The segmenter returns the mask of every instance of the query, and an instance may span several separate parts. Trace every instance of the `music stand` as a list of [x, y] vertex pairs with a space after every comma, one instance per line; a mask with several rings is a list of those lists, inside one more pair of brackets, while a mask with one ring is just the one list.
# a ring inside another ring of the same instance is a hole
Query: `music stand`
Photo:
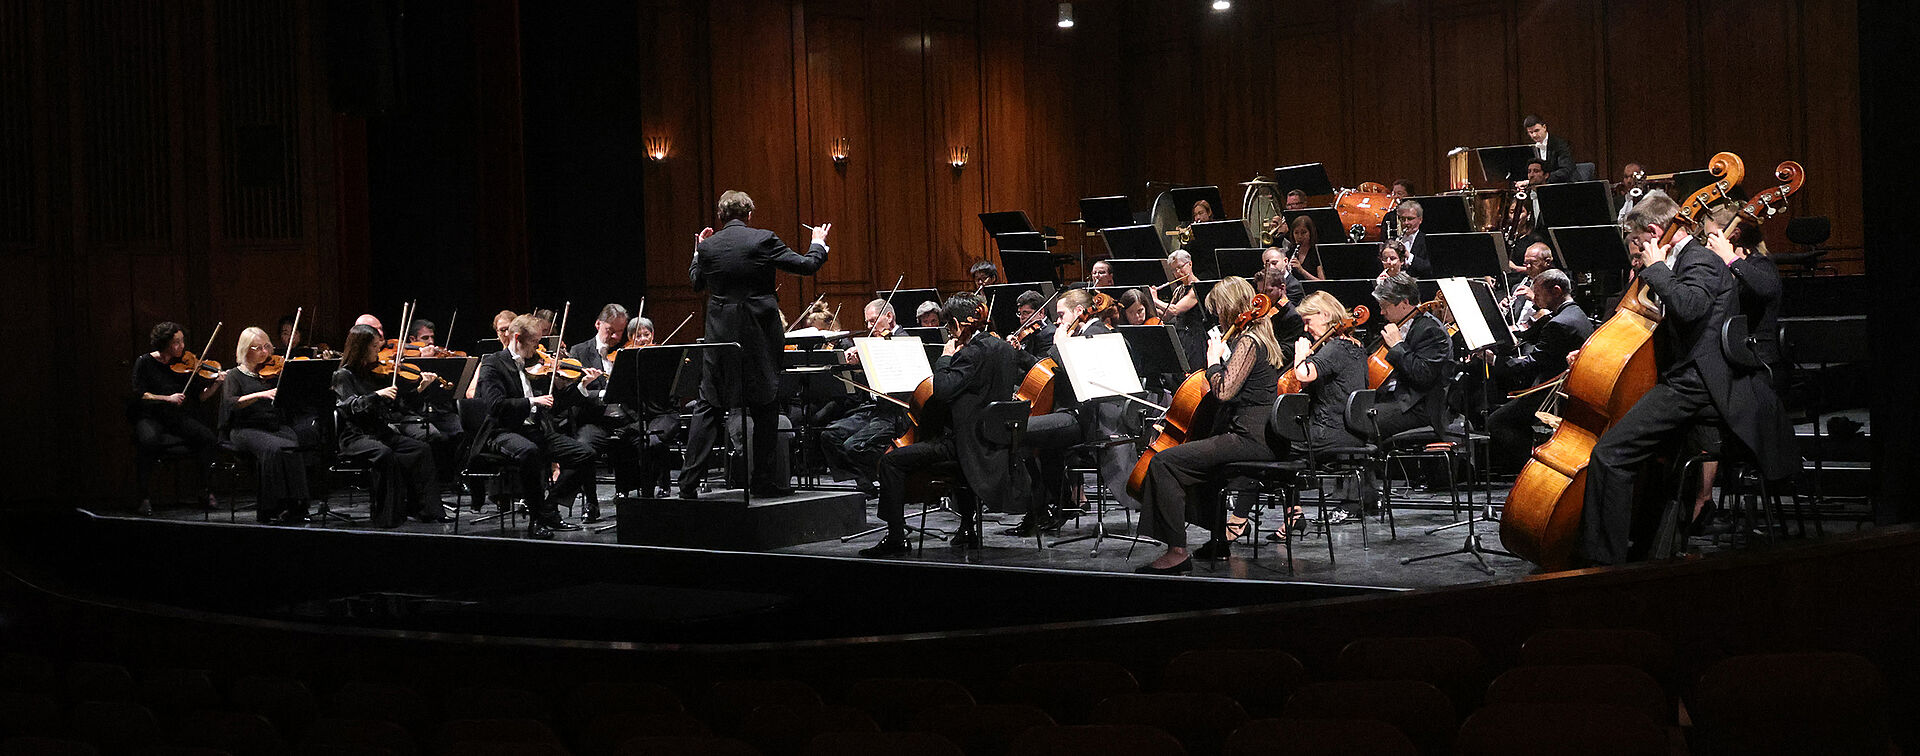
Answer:
[[892, 295], [891, 301], [895, 314], [896, 325], [904, 326], [913, 321], [915, 312], [923, 302], [932, 302], [939, 305], [942, 301], [939, 291], [935, 289], [901, 289], [897, 291], [875, 291], [875, 298], [885, 302]]
[[922, 342], [930, 344], [944, 344], [948, 337], [944, 327], [903, 327], [898, 330], [903, 334], [919, 338]]
[[1291, 191], [1298, 189], [1308, 197], [1332, 195], [1333, 189], [1323, 163], [1309, 163], [1276, 168], [1274, 174], [1275, 191], [1283, 206], [1285, 198]]
[[1176, 374], [1185, 376], [1190, 370], [1185, 352], [1179, 342], [1173, 326], [1169, 324], [1156, 325], [1121, 325], [1118, 330], [1127, 343], [1129, 352], [1133, 355], [1138, 373], [1144, 375]]
[[1612, 222], [1615, 216], [1609, 183], [1605, 181], [1587, 181], [1585, 182], [1543, 184], [1537, 188], [1539, 215], [1536, 225], [1545, 228], [1600, 225]]
[[1214, 250], [1215, 269], [1219, 276], [1240, 276], [1251, 280], [1263, 267], [1263, 256], [1266, 250], [1258, 247], [1243, 247], [1239, 248], [1222, 248]]
[[[1334, 297], [1347, 309], [1352, 310], [1355, 306], [1363, 305], [1373, 312], [1378, 313], [1378, 304], [1373, 297], [1376, 280], [1372, 278], [1364, 279], [1345, 279], [1305, 280], [1301, 281], [1304, 290], [1308, 293], [1323, 291]], [[1367, 323], [1358, 327], [1364, 333], [1376, 332], [1379, 328], [1378, 318], [1373, 318]]]
[[1167, 254], [1160, 238], [1162, 233], [1151, 225], [1129, 225], [1102, 229], [1100, 233], [1108, 248], [1110, 258], [1131, 259], [1163, 259]]
[[[741, 348], [738, 342], [699, 343], [663, 345], [623, 349], [616, 353], [613, 371], [609, 378], [605, 401], [641, 408], [647, 415], [679, 411], [679, 398], [699, 392], [707, 355], [721, 355]], [[746, 458], [746, 479], [751, 482], [753, 461], [750, 451]], [[741, 490], [743, 503], [751, 503], [751, 483]]]
[[1206, 320], [1212, 320], [1211, 314], [1206, 305], [1206, 299], [1216, 285], [1220, 284], [1220, 279], [1203, 279], [1192, 282], [1192, 292], [1196, 300], [1198, 309], [1207, 315]]
[[1506, 270], [1507, 249], [1505, 236], [1497, 232], [1476, 232], [1478, 233], [1433, 234], [1427, 235], [1427, 250], [1434, 279], [1457, 277], [1485, 277], [1504, 278]]
[[1466, 233], [1474, 230], [1471, 213], [1469, 196], [1462, 194], [1449, 194], [1408, 198], [1402, 201], [1417, 201], [1421, 208], [1421, 231], [1425, 233]]
[[1195, 275], [1204, 278], [1216, 279], [1220, 277], [1214, 251], [1221, 248], [1244, 248], [1250, 244], [1244, 224], [1236, 219], [1191, 224], [1192, 238], [1185, 248], [1192, 260]]
[[439, 358], [410, 358], [405, 361], [419, 367], [422, 371], [432, 372], [453, 384], [452, 390], [454, 397], [464, 397], [476, 374], [479, 357], [441, 357]]
[[1319, 258], [1326, 277], [1332, 279], [1366, 279], [1377, 276], [1381, 271], [1379, 259], [1383, 243], [1375, 242], [1356, 243], [1325, 243], [1318, 245]]
[[1313, 221], [1316, 242], [1321, 243], [1342, 241], [1348, 238], [1347, 233], [1336, 210], [1332, 207], [1316, 207], [1289, 211], [1283, 211], [1283, 217], [1290, 232], [1295, 218], [1302, 215], [1309, 217]]
[[1618, 225], [1605, 224], [1548, 229], [1557, 263], [1568, 274], [1626, 270], [1631, 266], [1630, 254], [1625, 242], [1624, 234]]
[[[1452, 277], [1437, 281], [1455, 321], [1459, 335], [1469, 353], [1492, 346], [1513, 346], [1514, 338], [1485, 279]], [[1495, 574], [1483, 555], [1490, 554], [1512, 557], [1511, 553], [1484, 547], [1476, 530], [1478, 522], [1492, 520], [1492, 497], [1486, 501], [1484, 517], [1474, 505], [1472, 490], [1470, 486], [1466, 520], [1428, 530], [1429, 535], [1455, 527], [1466, 527], [1466, 535], [1461, 547], [1443, 552], [1402, 558], [1401, 565], [1455, 555], [1471, 555], [1482, 571], [1489, 575]], [[1477, 482], [1477, 474], [1470, 473], [1469, 486]]]
[[1047, 251], [1047, 239], [1038, 232], [1007, 232], [993, 235], [997, 247], [1003, 254], [1008, 251]]
[[1081, 218], [1089, 230], [1098, 231], [1134, 224], [1129, 198], [1123, 195], [1085, 198], [1080, 199]]
[[322, 412], [332, 413], [336, 402], [331, 383], [333, 373], [339, 368], [340, 359], [285, 360], [277, 385], [277, 391], [274, 403], [284, 415], [291, 417]]
[[1169, 190], [1170, 201], [1181, 224], [1192, 223], [1192, 207], [1195, 202], [1205, 200], [1213, 210], [1215, 219], [1222, 219], [1226, 216], [1218, 186], [1196, 186], [1194, 187], [1179, 187]]
[[1122, 287], [1156, 286], [1168, 282], [1165, 259], [1115, 259], [1109, 258], [1108, 263], [1116, 285]]
[[997, 211], [993, 212], [978, 213], [978, 217], [990, 236], [999, 236], [1000, 234], [1022, 232], [1035, 232], [1036, 230], [1024, 211]]
[[1495, 181], [1512, 182], [1525, 179], [1527, 175], [1526, 167], [1529, 162], [1535, 159], [1537, 154], [1532, 144], [1475, 148], [1484, 181]]
[[1039, 251], [1027, 251], [1003, 250], [1001, 256], [1003, 273], [1009, 281], [1041, 281], [1054, 282], [1057, 278], [1055, 270], [1055, 256], [1051, 253]]
[[1034, 291], [1051, 300], [1058, 287], [1051, 281], [1030, 281], [1023, 283], [1014, 283], [990, 285], [984, 288], [981, 295], [990, 303], [990, 320], [991, 330], [1001, 334], [1010, 334], [1019, 328], [1020, 320], [1017, 314], [1018, 298], [1024, 291]]

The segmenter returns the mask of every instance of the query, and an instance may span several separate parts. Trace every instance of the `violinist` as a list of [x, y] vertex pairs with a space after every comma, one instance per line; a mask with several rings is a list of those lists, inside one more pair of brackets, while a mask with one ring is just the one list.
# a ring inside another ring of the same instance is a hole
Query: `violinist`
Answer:
[[1271, 269], [1262, 269], [1251, 281], [1257, 292], [1265, 294], [1274, 305], [1271, 317], [1276, 340], [1280, 345], [1283, 356], [1290, 364], [1293, 358], [1291, 352], [1292, 340], [1304, 332], [1302, 319], [1294, 303], [1300, 301], [1288, 293], [1286, 286], [1287, 278]]
[[[942, 315], [953, 332], [932, 372], [932, 401], [925, 412], [942, 416], [921, 418], [922, 429], [938, 425], [939, 430], [922, 436], [917, 442], [887, 451], [878, 462], [879, 501], [877, 514], [887, 525], [887, 536], [877, 544], [860, 552], [864, 558], [890, 557], [907, 554], [904, 508], [910, 478], [916, 473], [946, 462], [956, 462], [978, 501], [1000, 502], [1007, 511], [1026, 511], [1027, 483], [1023, 468], [1013, 463], [1011, 450], [985, 447], [980, 431], [980, 414], [988, 404], [1010, 398], [1025, 375], [1017, 350], [1003, 340], [987, 332], [986, 302], [976, 295], [965, 293], [952, 296], [942, 305]], [[957, 547], [979, 547], [970, 537], [978, 509], [963, 510], [960, 531], [950, 543]]]
[[1298, 277], [1310, 280], [1325, 280], [1323, 264], [1317, 247], [1318, 237], [1317, 227], [1311, 217], [1305, 214], [1295, 215], [1289, 227], [1289, 234], [1292, 244], [1290, 266]]
[[357, 326], [365, 325], [373, 329], [377, 338], [382, 341], [387, 339], [382, 322], [379, 318], [369, 313], [358, 316], [353, 324]]
[[[640, 435], [636, 440], [639, 452], [638, 469], [632, 471], [638, 484], [629, 484], [620, 476], [624, 468], [622, 455], [616, 455], [614, 460], [617, 488], [624, 491], [637, 488], [646, 496], [666, 496], [670, 488], [672, 471], [679, 468], [678, 456], [672, 447], [680, 442], [683, 432], [680, 421], [679, 407], [668, 405], [653, 406], [629, 406], [626, 411], [637, 420], [633, 428]], [[628, 319], [626, 347], [639, 348], [655, 345], [655, 325], [651, 319], [643, 316]]]
[[506, 344], [508, 327], [518, 315], [510, 310], [502, 310], [494, 316], [492, 323], [493, 331], [499, 344], [503, 350]]
[[[1347, 426], [1345, 416], [1348, 397], [1367, 386], [1366, 355], [1362, 346], [1351, 334], [1352, 313], [1333, 295], [1323, 291], [1310, 294], [1298, 307], [1305, 333], [1294, 342], [1293, 377], [1299, 381], [1310, 401], [1308, 440], [1303, 451], [1308, 456], [1330, 448], [1358, 446], [1361, 442]], [[1304, 516], [1295, 508], [1290, 508], [1281, 527], [1268, 537], [1268, 541], [1281, 542], [1303, 530]], [[1375, 485], [1370, 470], [1363, 472], [1362, 488], [1357, 497], [1362, 504], [1369, 500]], [[1329, 513], [1329, 524], [1337, 524], [1355, 517], [1343, 508]], [[1227, 523], [1230, 530], [1236, 525], [1231, 517]]]
[[306, 472], [306, 455], [299, 450], [305, 446], [289, 419], [282, 414], [276, 401], [278, 376], [261, 376], [260, 371], [273, 355], [273, 346], [263, 328], [251, 327], [243, 331], [236, 345], [235, 366], [224, 385], [220, 425], [226, 432], [231, 443], [255, 459], [259, 488], [256, 511], [260, 523], [300, 524], [306, 521], [309, 493]]
[[[1568, 354], [1586, 341], [1594, 329], [1585, 312], [1572, 298], [1570, 280], [1564, 272], [1549, 268], [1534, 278], [1531, 287], [1535, 315], [1523, 325], [1516, 341], [1516, 353], [1508, 356], [1495, 356], [1491, 350], [1482, 351], [1479, 357], [1491, 364], [1495, 379], [1507, 386], [1525, 388], [1545, 383], [1566, 370]], [[1511, 399], [1488, 415], [1487, 424], [1490, 443], [1490, 466], [1497, 472], [1518, 473], [1531, 455], [1535, 414], [1553, 391], [1542, 390]]]
[[[1052, 349], [1057, 326], [1051, 319], [1038, 315], [1047, 302], [1047, 297], [1034, 290], [1022, 291], [1016, 300], [1016, 317], [1022, 328], [1018, 332], [1009, 335], [1009, 342], [1035, 359], [1044, 359]], [[1023, 337], [1021, 333], [1026, 331], [1029, 324], [1037, 325], [1037, 329]]]
[[1129, 288], [1122, 292], [1119, 298], [1120, 310], [1119, 325], [1146, 325], [1151, 316], [1150, 307], [1151, 294], [1144, 288]]
[[369, 461], [372, 472], [370, 520], [375, 526], [392, 528], [402, 525], [410, 514], [423, 522], [435, 523], [447, 521], [445, 502], [440, 501], [434, 445], [446, 442], [423, 418], [407, 410], [402, 395], [438, 379], [432, 372], [421, 372], [418, 381], [398, 381], [391, 371], [398, 366], [381, 363], [380, 352], [382, 340], [376, 326], [360, 322], [349, 330], [340, 365], [332, 381], [341, 422], [337, 432], [341, 458]]
[[[567, 355], [599, 373], [594, 379], [577, 381], [575, 390], [584, 398], [574, 403], [568, 423], [574, 439], [589, 446], [596, 456], [606, 455], [616, 471], [616, 480], [642, 480], [638, 464], [638, 444], [643, 440], [644, 428], [635, 427], [635, 418], [624, 405], [606, 402], [607, 373], [612, 370], [615, 355], [626, 343], [630, 318], [625, 306], [609, 302], [596, 314], [594, 338], [572, 345]], [[581, 489], [584, 494], [585, 522], [594, 523], [602, 519], [597, 487], [591, 472]]]
[[[855, 481], [857, 489], [870, 498], [878, 496], [877, 467], [880, 459], [895, 438], [899, 438], [907, 429], [906, 413], [891, 402], [867, 401], [829, 424], [819, 432], [830, 469], [849, 474]], [[863, 314], [870, 333], [875, 337], [884, 337], [894, 333], [895, 327], [893, 306], [883, 299], [875, 299], [864, 305]], [[856, 348], [846, 351], [847, 364], [860, 364], [860, 351]]]
[[[140, 497], [136, 510], [142, 516], [152, 515], [149, 485], [155, 456], [186, 452], [194, 455], [203, 476], [218, 444], [216, 434], [194, 415], [191, 406], [214, 396], [225, 379], [223, 371], [199, 376], [191, 369], [196, 361], [188, 355], [183, 326], [172, 322], [162, 322], [151, 328], [149, 341], [150, 351], [135, 358], [132, 379], [133, 400], [128, 408], [137, 450], [137, 483]], [[203, 496], [207, 509], [217, 508], [217, 502], [202, 480]], [[190, 379], [194, 390], [189, 394], [186, 389]]]
[[1776, 398], [1765, 387], [1764, 371], [1730, 365], [1720, 343], [1719, 330], [1738, 304], [1734, 275], [1701, 240], [1682, 227], [1666, 245], [1659, 242], [1679, 214], [1679, 205], [1661, 191], [1646, 195], [1628, 215], [1627, 240], [1641, 279], [1660, 300], [1665, 313], [1652, 335], [1659, 382], [1598, 439], [1590, 457], [1581, 522], [1582, 556], [1591, 564], [1614, 564], [1628, 560], [1634, 521], [1634, 470], [1695, 425], [1723, 426], [1732, 433], [1723, 443], [1739, 443], [1752, 451], [1767, 479], [1780, 480], [1798, 469], [1798, 460], [1790, 451], [1790, 436]]
[[274, 348], [274, 353], [287, 358], [312, 356], [312, 350], [307, 347], [304, 335], [296, 331], [296, 327], [298, 319], [295, 314], [287, 314], [280, 317], [277, 326], [278, 346]]
[[704, 229], [699, 235], [688, 273], [694, 290], [713, 289], [706, 305], [705, 336], [710, 343], [740, 343], [740, 349], [706, 351], [700, 399], [691, 424], [686, 460], [679, 482], [682, 498], [697, 498], [697, 486], [710, 462], [727, 414], [736, 407], [746, 408], [752, 430], [747, 461], [753, 477], [749, 484], [757, 496], [790, 494], [785, 480], [775, 480], [779, 373], [784, 341], [784, 323], [775, 292], [776, 272], [811, 275], [826, 263], [830, 251], [826, 241], [831, 223], [814, 228], [807, 254], [792, 251], [772, 232], [748, 227], [755, 204], [745, 192], [723, 192], [716, 209], [721, 230]]
[[[1276, 455], [1266, 442], [1266, 424], [1276, 393], [1279, 370], [1285, 366], [1267, 317], [1255, 317], [1228, 343], [1219, 338], [1207, 339], [1204, 365], [1210, 394], [1220, 402], [1210, 434], [1167, 449], [1152, 457], [1141, 492], [1141, 534], [1167, 544], [1167, 552], [1135, 571], [1144, 574], [1182, 574], [1192, 571], [1192, 556], [1207, 558], [1225, 554], [1225, 533], [1215, 533], [1206, 545], [1189, 555], [1186, 522], [1215, 522], [1218, 492], [1204, 485], [1213, 471], [1230, 462], [1270, 460]], [[1222, 323], [1234, 323], [1253, 306], [1254, 288], [1244, 278], [1226, 277], [1208, 294], [1207, 305]]]
[[[1392, 370], [1380, 387], [1376, 405], [1379, 432], [1382, 439], [1416, 428], [1427, 427], [1444, 431], [1446, 424], [1445, 381], [1454, 362], [1451, 338], [1445, 326], [1430, 311], [1414, 315], [1419, 294], [1416, 280], [1406, 271], [1376, 282], [1374, 294], [1386, 323], [1379, 336], [1387, 349], [1385, 358]], [[1397, 324], [1411, 317], [1404, 329]]]
[[[968, 275], [976, 285], [975, 293], [978, 293], [987, 286], [1001, 283], [999, 271], [996, 265], [989, 260], [981, 259], [969, 266]], [[936, 321], [935, 326], [940, 324]]]
[[1200, 307], [1191, 255], [1183, 249], [1176, 249], [1169, 255], [1170, 281], [1173, 285], [1168, 300], [1162, 302], [1156, 297], [1155, 308], [1163, 320], [1174, 325], [1190, 365], [1203, 365], [1207, 327], [1205, 308]]
[[[460, 443], [464, 431], [451, 387], [434, 380], [421, 383], [419, 390], [401, 394], [410, 409], [433, 427], [441, 440], [434, 444], [437, 468], [441, 470], [457, 469], [453, 455]], [[437, 327], [431, 320], [416, 318], [409, 322], [406, 335], [408, 343], [395, 345], [395, 353], [408, 354], [417, 352], [419, 358], [431, 359], [453, 356], [452, 352], [436, 344]], [[376, 319], [373, 324], [377, 329], [379, 325]]]
[[[538, 317], [525, 314], [509, 324], [507, 348], [483, 359], [476, 380], [479, 385], [476, 400], [485, 407], [487, 417], [474, 441], [475, 446], [508, 458], [517, 469], [521, 495], [529, 502], [529, 538], [551, 539], [556, 531], [579, 530], [579, 526], [560, 519], [559, 504], [571, 501], [583, 486], [593, 484], [594, 449], [565, 432], [563, 417], [580, 393], [560, 388], [561, 377], [555, 374], [529, 375], [543, 364], [551, 364], [539, 356], [538, 347], [549, 327]], [[558, 465], [559, 471], [550, 486], [545, 486], [550, 463]], [[599, 379], [599, 371], [586, 368], [580, 379], [584, 381]]]
[[924, 301], [915, 310], [915, 320], [919, 327], [929, 327], [936, 328], [941, 327], [941, 308], [940, 303], [932, 301]]

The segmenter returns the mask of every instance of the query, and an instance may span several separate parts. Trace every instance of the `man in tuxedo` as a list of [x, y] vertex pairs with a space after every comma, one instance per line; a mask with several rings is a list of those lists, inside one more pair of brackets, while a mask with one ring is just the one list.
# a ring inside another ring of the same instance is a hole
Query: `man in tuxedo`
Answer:
[[[1031, 495], [1023, 468], [1013, 464], [1011, 449], [987, 447], [981, 433], [981, 414], [989, 403], [1010, 399], [1024, 376], [1019, 351], [1003, 340], [985, 331], [989, 324], [984, 300], [970, 293], [952, 295], [942, 306], [942, 317], [954, 332], [933, 368], [933, 400], [919, 419], [919, 437], [915, 443], [888, 451], [878, 463], [879, 493], [878, 517], [887, 524], [887, 534], [881, 542], [859, 553], [864, 557], [888, 557], [906, 554], [904, 504], [910, 495], [909, 484], [915, 473], [945, 462], [957, 462], [976, 499], [999, 502], [1006, 511], [1028, 511], [1025, 498]], [[961, 512], [962, 526], [951, 542], [955, 546], [979, 546], [970, 539], [978, 513], [977, 501]]]
[[745, 192], [727, 191], [720, 196], [716, 212], [721, 229], [705, 228], [699, 235], [688, 273], [694, 291], [711, 290], [706, 307], [705, 340], [710, 343], [736, 342], [740, 349], [706, 349], [701, 391], [689, 430], [687, 454], [679, 483], [682, 498], [696, 498], [699, 481], [709, 464], [727, 412], [744, 406], [751, 424], [748, 463], [753, 475], [748, 487], [756, 496], [781, 495], [792, 490], [773, 476], [779, 403], [777, 391], [785, 324], [776, 294], [776, 273], [812, 274], [827, 262], [829, 222], [813, 229], [809, 251], [803, 255], [788, 248], [773, 232], [749, 227], [755, 204]]
[[[591, 485], [594, 451], [569, 433], [565, 416], [583, 395], [566, 387], [556, 391], [552, 375], [528, 376], [525, 368], [540, 362], [535, 350], [547, 326], [534, 315], [517, 316], [509, 325], [506, 348], [482, 359], [476, 380], [476, 400], [486, 408], [486, 417], [477, 431], [476, 446], [508, 458], [516, 469], [521, 492], [530, 504], [529, 537], [551, 539], [554, 531], [579, 530], [579, 526], [562, 521], [558, 512], [560, 503], [570, 502], [583, 485]], [[541, 495], [550, 464], [558, 464], [559, 474]], [[600, 371], [589, 368], [581, 380], [598, 380]]]
[[1535, 158], [1545, 161], [1546, 177], [1538, 181], [1531, 179], [1516, 182], [1516, 188], [1525, 188], [1536, 183], [1557, 183], [1570, 181], [1574, 168], [1570, 147], [1565, 139], [1550, 135], [1547, 124], [1536, 115], [1528, 115], [1523, 120], [1523, 129], [1532, 142]]
[[1789, 476], [1799, 467], [1788, 446], [1777, 442], [1785, 421], [1776, 397], [1766, 389], [1764, 372], [1731, 366], [1722, 351], [1719, 330], [1736, 306], [1737, 292], [1733, 274], [1702, 241], [1683, 230], [1667, 246], [1659, 243], [1660, 236], [1674, 224], [1680, 205], [1661, 191], [1647, 194], [1629, 214], [1625, 228], [1639, 277], [1660, 301], [1664, 314], [1652, 337], [1659, 381], [1597, 441], [1589, 462], [1581, 523], [1582, 555], [1589, 564], [1615, 564], [1628, 560], [1635, 536], [1634, 468], [1653, 458], [1662, 447], [1697, 426], [1724, 426], [1733, 435], [1722, 442], [1736, 442], [1755, 452], [1763, 474], [1775, 480]]
[[1262, 253], [1262, 275], [1271, 283], [1283, 285], [1283, 290], [1289, 302], [1298, 303], [1304, 300], [1306, 295], [1303, 284], [1294, 274], [1288, 252], [1278, 245], [1267, 247]]
[[[1513, 355], [1496, 356], [1491, 349], [1483, 351], [1480, 356], [1491, 365], [1496, 382], [1509, 389], [1532, 387], [1554, 378], [1567, 368], [1567, 355], [1581, 346], [1592, 333], [1593, 325], [1582, 308], [1572, 300], [1570, 278], [1558, 269], [1546, 269], [1532, 279], [1533, 315], [1523, 322]], [[1539, 391], [1508, 401], [1489, 415], [1487, 423], [1491, 449], [1490, 461], [1496, 472], [1517, 473], [1530, 454], [1535, 414], [1553, 391]]]
[[1037, 360], [1045, 358], [1051, 350], [1055, 336], [1056, 327], [1052, 320], [1041, 313], [1042, 308], [1048, 304], [1048, 297], [1035, 290], [1022, 291], [1016, 300], [1016, 318], [1023, 327], [1029, 323], [1038, 323], [1039, 329], [1014, 344], [1016, 347]]
[[[645, 429], [634, 429], [634, 419], [621, 404], [606, 402], [606, 391], [610, 380], [603, 374], [611, 371], [615, 353], [626, 343], [629, 314], [621, 303], [606, 304], [596, 317], [594, 338], [569, 346], [569, 356], [587, 367], [601, 371], [602, 376], [592, 381], [580, 381], [577, 389], [586, 399], [573, 409], [572, 427], [576, 440], [586, 444], [598, 455], [606, 454], [616, 473], [616, 480], [638, 481], [638, 453], [634, 438]], [[582, 489], [585, 495], [585, 523], [600, 522], [601, 513], [596, 484], [590, 481]]]
[[1381, 340], [1389, 347], [1385, 358], [1393, 369], [1380, 387], [1376, 404], [1378, 430], [1383, 439], [1404, 431], [1422, 427], [1445, 428], [1447, 407], [1444, 400], [1446, 375], [1454, 363], [1452, 342], [1444, 325], [1430, 313], [1423, 312], [1409, 321], [1404, 329], [1396, 324], [1414, 312], [1419, 297], [1417, 282], [1409, 273], [1403, 272], [1376, 282], [1374, 295], [1380, 306], [1380, 316], [1386, 323], [1381, 332]]
[[1426, 235], [1421, 232], [1424, 210], [1418, 202], [1413, 200], [1402, 200], [1395, 209], [1399, 225], [1400, 241], [1407, 254], [1403, 267], [1417, 279], [1426, 279], [1432, 277], [1431, 261], [1427, 252]]

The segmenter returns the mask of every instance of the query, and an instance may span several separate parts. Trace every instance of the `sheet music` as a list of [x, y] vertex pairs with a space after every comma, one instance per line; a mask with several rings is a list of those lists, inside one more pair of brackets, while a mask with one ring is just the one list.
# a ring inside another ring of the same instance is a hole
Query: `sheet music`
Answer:
[[816, 337], [831, 341], [847, 337], [851, 333], [846, 331], [823, 331], [815, 327], [809, 326], [796, 330], [787, 332], [784, 337], [789, 340]]
[[1057, 338], [1054, 342], [1059, 351], [1076, 397], [1083, 400], [1141, 392], [1143, 388], [1125, 339], [1118, 332], [1088, 337], [1071, 337]]
[[1491, 301], [1492, 296], [1484, 281], [1459, 277], [1441, 279], [1437, 282], [1468, 350], [1476, 350], [1501, 341], [1494, 333], [1494, 326], [1485, 317], [1481, 304], [1481, 298]]
[[920, 338], [912, 336], [897, 336], [893, 338], [865, 337], [853, 339], [859, 352], [861, 365], [868, 378], [870, 388], [883, 393], [913, 393], [921, 383], [932, 375], [932, 369], [923, 343]]

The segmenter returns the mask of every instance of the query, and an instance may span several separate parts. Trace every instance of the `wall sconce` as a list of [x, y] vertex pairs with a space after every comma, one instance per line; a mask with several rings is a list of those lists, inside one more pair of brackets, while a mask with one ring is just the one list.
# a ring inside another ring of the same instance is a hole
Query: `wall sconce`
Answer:
[[670, 148], [670, 140], [663, 136], [650, 136], [645, 138], [645, 148], [649, 160], [653, 162], [662, 162], [667, 158]]
[[830, 157], [836, 166], [844, 166], [850, 157], [850, 141], [845, 137], [836, 137], [830, 144]]
[[1058, 14], [1057, 27], [1065, 29], [1074, 27], [1075, 23], [1072, 6], [1071, 2], [1063, 2], [1058, 4]]
[[949, 151], [948, 162], [951, 167], [956, 170], [962, 169], [969, 163], [969, 148], [964, 146], [951, 147]]

